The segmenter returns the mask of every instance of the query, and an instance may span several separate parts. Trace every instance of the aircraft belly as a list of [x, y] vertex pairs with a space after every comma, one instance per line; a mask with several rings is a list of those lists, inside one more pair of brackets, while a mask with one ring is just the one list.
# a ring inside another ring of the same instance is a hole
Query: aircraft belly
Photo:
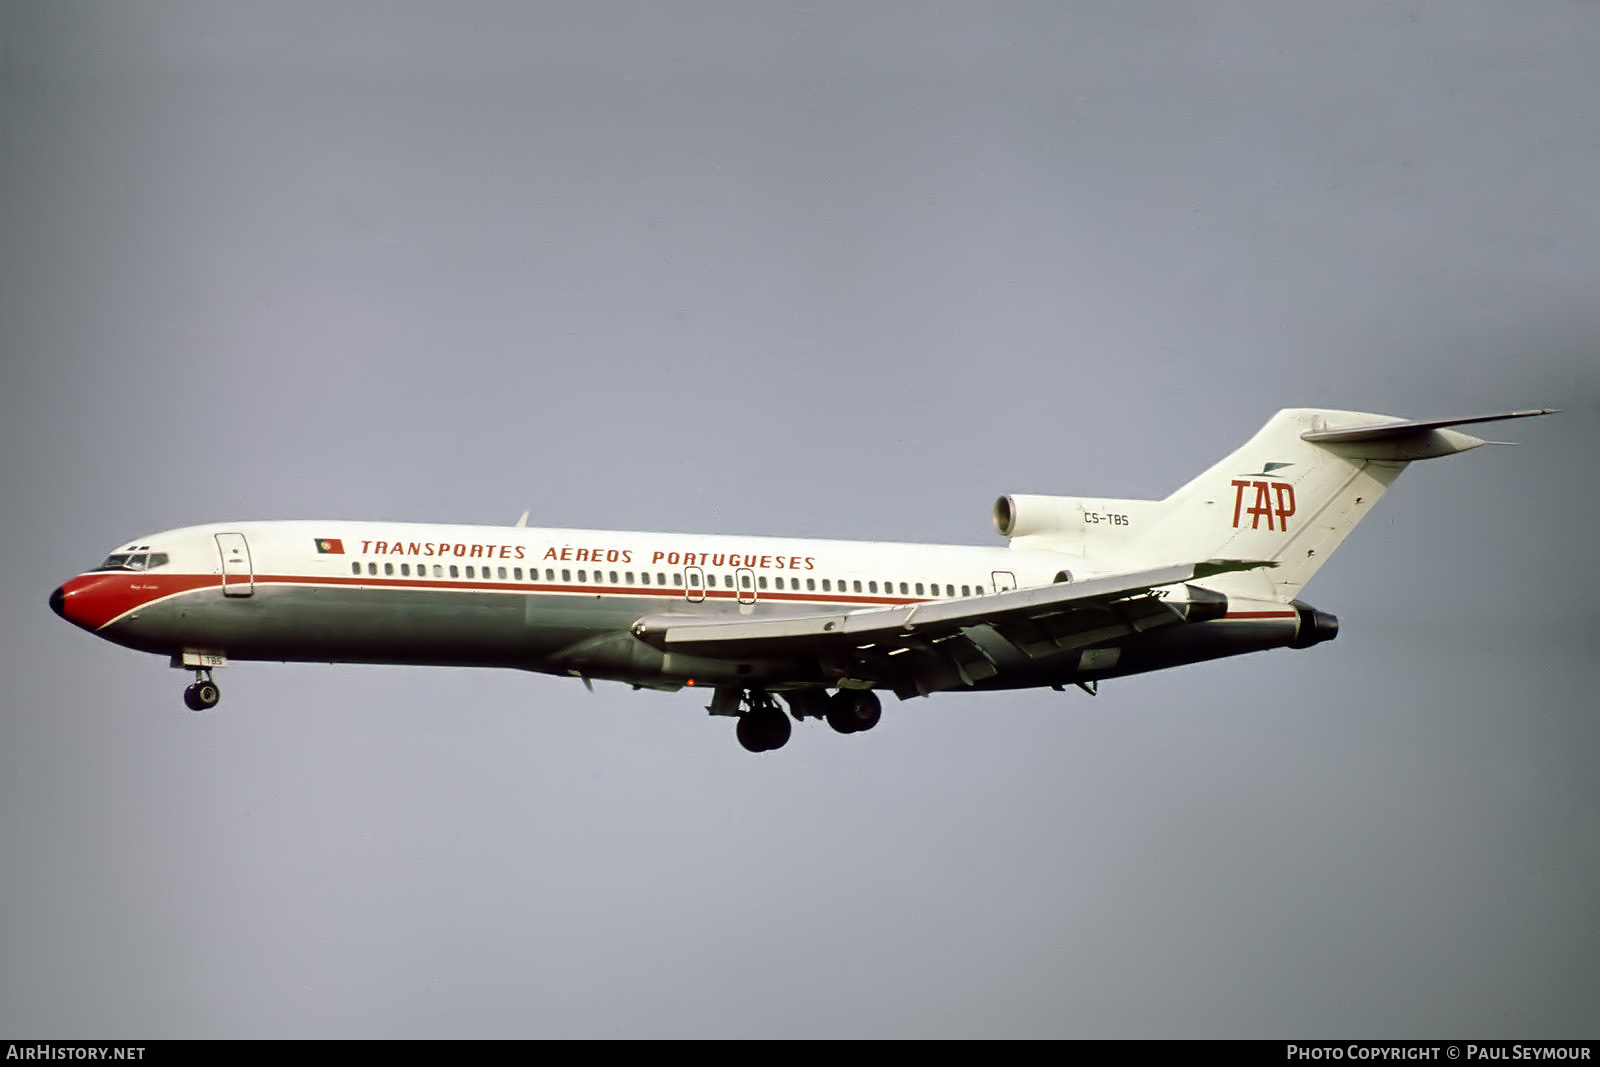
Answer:
[[602, 598], [484, 592], [332, 587], [258, 583], [253, 597], [224, 599], [216, 590], [203, 590], [145, 607], [101, 631], [110, 640], [147, 652], [174, 653], [187, 649], [219, 651], [234, 659], [506, 666], [537, 669], [546, 657], [599, 633], [626, 629], [634, 615], [659, 603], [619, 604]]

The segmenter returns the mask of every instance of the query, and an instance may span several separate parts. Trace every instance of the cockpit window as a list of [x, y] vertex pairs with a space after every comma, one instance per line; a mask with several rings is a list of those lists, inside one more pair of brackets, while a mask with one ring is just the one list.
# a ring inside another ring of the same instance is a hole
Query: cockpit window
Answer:
[[94, 570], [99, 571], [143, 571], [165, 565], [170, 561], [167, 553], [139, 553], [113, 553]]

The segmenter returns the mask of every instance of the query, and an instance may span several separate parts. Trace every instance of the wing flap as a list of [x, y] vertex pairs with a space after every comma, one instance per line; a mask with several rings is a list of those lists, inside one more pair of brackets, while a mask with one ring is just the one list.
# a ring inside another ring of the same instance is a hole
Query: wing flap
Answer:
[[[889, 608], [752, 618], [657, 616], [641, 618], [633, 626], [634, 635], [658, 648], [712, 656], [786, 657], [820, 655], [842, 648], [926, 649], [929, 643], [973, 627], [990, 626], [1018, 647], [1041, 654], [1070, 646], [1076, 635], [1110, 626], [1118, 633], [1183, 620], [1183, 611], [1149, 596], [1152, 590], [1220, 573], [1274, 565], [1267, 561], [1209, 560], [1099, 577], [1083, 581], [1007, 591], [985, 597], [932, 601]], [[1135, 599], [1143, 601], [1137, 609], [1118, 603]]]

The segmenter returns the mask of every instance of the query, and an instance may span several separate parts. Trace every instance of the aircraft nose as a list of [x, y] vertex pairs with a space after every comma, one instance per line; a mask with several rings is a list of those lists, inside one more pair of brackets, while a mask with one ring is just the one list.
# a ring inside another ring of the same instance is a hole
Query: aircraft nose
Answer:
[[58, 586], [52, 593], [49, 598], [49, 606], [57, 615], [65, 619], [66, 615], [64, 610], [65, 594], [64, 588]]

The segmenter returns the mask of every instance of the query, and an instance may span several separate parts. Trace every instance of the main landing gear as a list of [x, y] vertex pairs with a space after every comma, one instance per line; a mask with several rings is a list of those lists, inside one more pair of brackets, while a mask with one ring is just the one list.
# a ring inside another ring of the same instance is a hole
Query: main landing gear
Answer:
[[825, 718], [831, 728], [842, 734], [866, 731], [877, 725], [881, 717], [881, 702], [872, 690], [840, 689], [829, 698]]
[[751, 690], [747, 695], [748, 708], [739, 716], [736, 727], [736, 735], [741, 745], [751, 752], [758, 752], [778, 749], [788, 742], [792, 732], [792, 727], [788, 718], [770, 695], [761, 690]]
[[184, 701], [189, 710], [200, 711], [208, 710], [216, 706], [220, 699], [220, 689], [214, 681], [209, 670], [195, 670], [196, 681], [184, 689]]
[[[792, 725], [775, 699], [763, 690], [753, 689], [741, 693], [737, 690], [720, 691], [709, 709], [715, 714], [737, 714], [736, 736], [742, 746], [752, 752], [775, 750], [786, 744], [792, 735]], [[846, 689], [827, 696], [820, 688], [784, 694], [791, 706], [791, 713], [796, 721], [808, 718], [825, 719], [836, 732], [846, 734], [870, 730], [881, 719], [881, 702], [872, 690]]]

